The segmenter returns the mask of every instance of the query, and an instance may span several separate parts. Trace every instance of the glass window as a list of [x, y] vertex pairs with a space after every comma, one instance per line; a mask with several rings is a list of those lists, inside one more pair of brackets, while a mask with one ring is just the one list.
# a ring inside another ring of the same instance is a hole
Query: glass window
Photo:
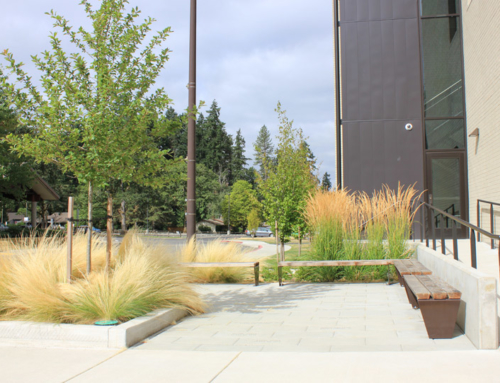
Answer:
[[458, 17], [422, 19], [424, 86], [424, 111], [426, 117], [452, 117], [463, 116], [463, 91], [461, 49], [460, 21]]
[[422, 16], [430, 16], [452, 14], [457, 14], [459, 10], [458, 4], [458, 0], [421, 0], [421, 8]]
[[[455, 158], [444, 158], [442, 159], [432, 159], [431, 165], [432, 183], [432, 204], [436, 207], [454, 216], [460, 217], [460, 168], [459, 159]], [[439, 213], [434, 213], [435, 224], [437, 228], [447, 228], [451, 227], [451, 220]]]
[[427, 120], [425, 123], [426, 149], [462, 149], [465, 147], [464, 136], [464, 121], [461, 119], [454, 119], [452, 120]]

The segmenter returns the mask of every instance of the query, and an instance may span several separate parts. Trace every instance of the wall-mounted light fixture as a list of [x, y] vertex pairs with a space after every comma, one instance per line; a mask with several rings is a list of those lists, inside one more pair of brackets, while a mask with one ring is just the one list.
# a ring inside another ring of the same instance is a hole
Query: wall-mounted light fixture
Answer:
[[469, 137], [479, 137], [479, 129], [477, 128], [473, 130], [469, 135]]

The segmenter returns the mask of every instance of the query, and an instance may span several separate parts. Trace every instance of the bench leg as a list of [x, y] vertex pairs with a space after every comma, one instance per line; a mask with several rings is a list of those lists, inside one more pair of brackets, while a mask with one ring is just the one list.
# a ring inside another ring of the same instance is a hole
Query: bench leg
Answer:
[[255, 286], [258, 286], [259, 284], [259, 265], [255, 265], [257, 266], [254, 266], [255, 283]]
[[460, 304], [460, 299], [435, 300], [431, 299], [429, 300], [420, 300], [419, 304], [429, 338], [434, 339], [449, 339], [453, 337], [453, 334]]
[[418, 309], [419, 307], [419, 302], [409, 287], [405, 284], [403, 284], [406, 293], [410, 304], [412, 305], [413, 309]]
[[396, 275], [397, 273], [398, 280], [400, 284], [400, 286], [404, 286], [404, 281], [403, 276], [402, 276], [397, 268], [398, 267], [395, 267]]
[[278, 266], [278, 274], [279, 282], [279, 286], [280, 286], [284, 285], [282, 283], [282, 267], [280, 266]]

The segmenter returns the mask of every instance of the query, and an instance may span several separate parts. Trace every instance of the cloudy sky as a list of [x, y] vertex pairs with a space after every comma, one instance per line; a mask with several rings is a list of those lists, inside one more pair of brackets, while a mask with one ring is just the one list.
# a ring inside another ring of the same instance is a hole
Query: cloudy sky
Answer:
[[[279, 100], [294, 124], [304, 130], [313, 151], [321, 165], [320, 173], [329, 172], [334, 179], [334, 93], [332, 0], [198, 0], [198, 48], [197, 99], [206, 101], [208, 107], [215, 98], [221, 108], [221, 117], [231, 135], [241, 129], [247, 145], [247, 157], [253, 158], [253, 144], [260, 128], [264, 123], [275, 137], [278, 131], [276, 114], [274, 109]], [[43, 13], [53, 9], [70, 20], [70, 24], [75, 27], [88, 25], [83, 8], [78, 5], [79, 0], [19, 0], [15, 1], [3, 1], [0, 16], [0, 50], [9, 49], [17, 60], [25, 62], [27, 71], [34, 73], [29, 57], [49, 48], [48, 36], [52, 28], [52, 19]], [[174, 101], [174, 108], [180, 112], [187, 107], [189, 20], [190, 0], [130, 0], [130, 6], [139, 6], [144, 17], [151, 16], [157, 19], [152, 30], [159, 30], [170, 25], [173, 31], [166, 44], [173, 52], [158, 82]]]

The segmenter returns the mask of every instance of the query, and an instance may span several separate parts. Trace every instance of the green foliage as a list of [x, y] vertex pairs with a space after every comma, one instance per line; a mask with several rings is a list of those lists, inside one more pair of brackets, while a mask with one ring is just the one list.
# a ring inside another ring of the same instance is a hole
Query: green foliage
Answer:
[[209, 226], [201, 225], [199, 227], [198, 225], [198, 230], [203, 233], [207, 233], [212, 232], [212, 230]]
[[277, 163], [267, 156], [262, 158], [266, 178], [258, 177], [259, 190], [263, 198], [264, 216], [270, 223], [277, 221], [281, 243], [292, 234], [293, 228], [303, 220], [303, 211], [306, 205], [309, 192], [313, 190], [315, 186], [314, 178], [311, 174], [311, 164], [308, 159], [308, 152], [304, 144], [305, 140], [301, 128], [293, 128], [293, 122], [286, 117], [286, 112], [281, 109], [281, 105], [279, 102], [276, 110], [279, 120], [279, 144], [275, 152]]
[[227, 214], [224, 215], [224, 221], [227, 226], [228, 222], [227, 218], [228, 207], [230, 207], [230, 212], [229, 214], [231, 227], [232, 226], [241, 228], [246, 226], [248, 221], [248, 216], [251, 211], [255, 210], [259, 213], [261, 206], [257, 198], [257, 193], [247, 181], [240, 180], [233, 185], [230, 197], [226, 196], [223, 200], [221, 210]]
[[3, 79], [2, 83], [8, 105], [16, 108], [20, 123], [28, 127], [29, 132], [21, 135], [10, 134], [6, 140], [17, 152], [34, 157], [37, 162], [55, 163], [65, 172], [72, 172], [82, 184], [91, 181], [94, 187], [107, 187], [110, 179], [154, 185], [165, 181], [155, 177], [168, 165], [167, 150], [159, 151], [155, 145], [155, 138], [171, 133], [171, 123], [161, 115], [170, 102], [163, 89], [152, 89], [155, 81], [168, 59], [168, 49], [160, 47], [170, 33], [170, 28], [165, 28], [152, 37], [149, 42], [145, 41], [154, 19], [148, 18], [141, 24], [136, 24], [136, 20], [140, 15], [138, 8], [132, 8], [130, 13], [125, 13], [126, 0], [103, 0], [99, 9], [94, 10], [88, 0], [81, 1], [93, 28], [90, 32], [81, 27], [74, 31], [67, 20], [53, 11], [47, 13], [54, 21], [54, 27], [60, 30], [73, 46], [74, 53], [66, 53], [56, 31], [50, 35], [51, 50], [43, 52], [41, 56], [32, 56], [35, 66], [41, 73], [42, 90], [37, 89], [32, 83], [31, 78], [22, 68], [22, 63], [17, 63], [8, 51], [3, 52], [9, 67], [21, 86], [17, 87]]
[[[0, 86], [0, 200], [4, 205], [7, 201], [5, 196], [18, 199], [24, 196], [25, 187], [30, 185], [33, 177], [29, 165], [24, 158], [21, 158], [11, 152], [11, 146], [4, 140], [7, 135], [16, 133], [19, 129], [16, 116], [13, 110], [8, 107], [3, 90]], [[2, 72], [0, 70], [0, 78], [3, 78]]]
[[245, 141], [241, 133], [241, 128], [237, 133], [232, 150], [231, 170], [233, 183], [239, 180], [245, 180], [246, 176], [245, 166], [246, 166], [248, 160], [245, 156]]
[[255, 232], [259, 226], [261, 222], [261, 218], [259, 212], [260, 211], [256, 209], [252, 209], [248, 215], [247, 220], [247, 229], [252, 232]]
[[266, 168], [266, 163], [272, 163], [274, 162], [273, 158], [274, 148], [269, 130], [264, 124], [260, 130], [255, 143], [254, 144], [255, 156], [255, 163], [259, 168], [259, 174], [262, 179], [267, 179]]
[[332, 187], [332, 185], [329, 173], [327, 172], [325, 172], [322, 179], [321, 184], [321, 188], [326, 191], [329, 191]]

